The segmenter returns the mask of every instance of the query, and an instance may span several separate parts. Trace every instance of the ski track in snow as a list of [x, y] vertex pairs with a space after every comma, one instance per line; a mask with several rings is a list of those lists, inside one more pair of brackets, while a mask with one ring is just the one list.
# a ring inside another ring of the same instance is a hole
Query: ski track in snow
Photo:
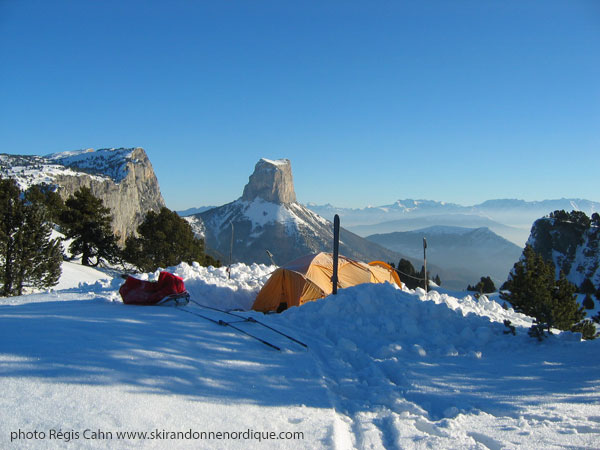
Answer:
[[[405, 448], [600, 448], [600, 363], [597, 358], [599, 342], [578, 342], [578, 335], [563, 333], [539, 343], [526, 335], [531, 320], [487, 298], [459, 297], [451, 292], [400, 291], [389, 285], [363, 285], [340, 291], [338, 295], [275, 315], [265, 315], [249, 311], [243, 312], [308, 344], [308, 350], [258, 325], [244, 322], [235, 325], [282, 348], [279, 353], [246, 336], [170, 307], [140, 307], [123, 305], [117, 292], [122, 279], [101, 279], [100, 272], [85, 275], [73, 266], [64, 272], [60, 290], [0, 300], [0, 412], [0, 447], [11, 448], [165, 448], [166, 440], [74, 440], [69, 443], [55, 440], [23, 440], [10, 444], [10, 431], [60, 429], [64, 431], [105, 430], [303, 431], [306, 439], [286, 441], [167, 441], [170, 448], [295, 448], [378, 449]], [[182, 276], [195, 301], [226, 309], [247, 309], [274, 266], [235, 264], [229, 280], [226, 270], [184, 264], [167, 270]], [[230, 316], [190, 304], [185, 309], [217, 319], [232, 320]], [[517, 328], [517, 336], [505, 335], [504, 319], [509, 319]], [[140, 277], [155, 280], [159, 272]]]

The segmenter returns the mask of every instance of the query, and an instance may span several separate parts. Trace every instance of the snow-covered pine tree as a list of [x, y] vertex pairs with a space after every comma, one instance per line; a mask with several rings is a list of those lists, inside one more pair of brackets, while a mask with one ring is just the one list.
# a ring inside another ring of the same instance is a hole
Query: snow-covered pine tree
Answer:
[[52, 229], [51, 214], [43, 203], [39, 203], [35, 200], [30, 202], [26, 193], [24, 208], [24, 221], [21, 228], [21, 232], [24, 237], [19, 249], [20, 259], [26, 263], [20, 266], [17, 276], [17, 286], [20, 294], [24, 286], [29, 286], [37, 288], [42, 288], [57, 285], [61, 274], [61, 265], [63, 257], [60, 239], [51, 239]]
[[577, 302], [575, 293], [576, 287], [565, 278], [564, 273], [560, 273], [558, 280], [555, 280], [555, 268], [553, 262], [547, 262], [527, 244], [524, 250], [522, 259], [515, 264], [503, 288], [509, 292], [501, 292], [501, 298], [509, 302], [517, 312], [521, 312], [535, 319], [534, 331], [540, 332], [544, 330], [550, 332], [551, 327], [563, 330], [572, 330], [585, 316], [583, 309]]
[[58, 281], [61, 273], [62, 251], [59, 239], [51, 239], [52, 224], [49, 218], [49, 213], [44, 205], [23, 195], [14, 180], [8, 180], [0, 179], [0, 239], [0, 282], [2, 286], [1, 292], [3, 296], [21, 295], [25, 287], [45, 288], [55, 285]]

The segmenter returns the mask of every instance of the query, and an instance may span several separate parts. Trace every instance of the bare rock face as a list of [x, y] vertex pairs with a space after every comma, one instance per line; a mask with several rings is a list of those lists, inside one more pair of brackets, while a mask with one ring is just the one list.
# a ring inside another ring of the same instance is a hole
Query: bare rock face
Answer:
[[102, 200], [105, 207], [109, 208], [113, 217], [112, 227], [114, 232], [120, 236], [119, 243], [124, 244], [126, 237], [135, 232], [149, 210], [157, 211], [165, 205], [154, 171], [145, 151], [141, 147], [131, 149], [114, 149], [88, 150], [60, 153], [44, 156], [0, 155], [0, 174], [16, 179], [20, 187], [24, 189], [33, 184], [46, 183], [56, 185], [60, 196], [65, 199], [72, 195], [82, 187], [88, 187], [94, 195]]
[[[230, 203], [201, 212], [188, 218], [197, 233], [204, 237], [209, 254], [226, 263], [230, 259], [235, 262], [271, 264], [271, 258], [265, 250], [272, 252], [275, 263], [281, 264], [307, 254], [322, 251], [331, 251], [333, 239], [333, 224], [297, 202], [293, 184], [290, 161], [286, 159], [275, 160], [261, 159], [256, 165], [253, 173], [244, 189], [242, 197]], [[361, 260], [397, 261], [402, 256], [345, 230], [341, 229], [340, 251], [346, 256]]]
[[[60, 175], [56, 179], [61, 197], [66, 199], [83, 186], [90, 188], [93, 194], [102, 200], [105, 207], [109, 208], [113, 216], [113, 231], [120, 236], [119, 244], [123, 244], [127, 236], [134, 234], [149, 210], [159, 211], [165, 204], [160, 191], [159, 184], [150, 162], [143, 148], [137, 148], [132, 151], [122, 168], [123, 178], [119, 180], [104, 177], [100, 178], [93, 175], [80, 174], [76, 176]], [[74, 165], [70, 165], [74, 169], [78, 168]]]
[[294, 189], [291, 165], [289, 159], [271, 160], [262, 158], [256, 165], [255, 169], [243, 191], [242, 200], [247, 201], [251, 201], [260, 198], [268, 202], [280, 204], [286, 204], [296, 202], [296, 197]]

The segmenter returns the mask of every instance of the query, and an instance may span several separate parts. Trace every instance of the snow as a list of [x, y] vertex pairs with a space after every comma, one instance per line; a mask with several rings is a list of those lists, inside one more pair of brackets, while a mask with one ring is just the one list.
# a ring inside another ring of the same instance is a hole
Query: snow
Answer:
[[20, 189], [24, 191], [30, 188], [31, 186], [41, 184], [53, 184], [57, 176], [75, 176], [78, 174], [73, 170], [57, 164], [53, 164], [43, 163], [43, 164], [19, 166], [19, 165], [4, 169], [2, 175], [15, 180]]
[[[239, 209], [242, 215], [241, 219], [247, 220], [251, 222], [251, 238], [255, 238], [261, 236], [264, 232], [265, 225], [275, 223], [280, 223], [284, 225], [287, 233], [291, 235], [295, 234], [298, 229], [305, 229], [314, 230], [313, 223], [327, 224], [326, 220], [306, 209], [296, 203], [286, 204], [272, 203], [261, 198], [257, 198], [251, 201], [237, 200], [224, 209], [222, 214], [213, 218], [214, 228], [220, 231], [224, 227], [229, 227], [232, 213]], [[308, 222], [302, 218], [302, 215], [306, 216], [308, 215], [312, 222]], [[189, 221], [196, 230], [199, 229], [198, 224], [191, 221]], [[249, 246], [250, 241], [246, 242]]]
[[261, 160], [269, 164], [276, 166], [284, 166], [289, 165], [289, 160], [287, 159], [283, 159], [273, 160], [265, 158], [261, 158]]
[[268, 223], [278, 222], [285, 224], [303, 224], [304, 222], [283, 204], [272, 203], [259, 198], [258, 198], [250, 202], [241, 201], [245, 217], [252, 222], [252, 229], [262, 227]]
[[[341, 290], [337, 295], [271, 316], [249, 311], [242, 313], [307, 343], [309, 350], [257, 324], [240, 322], [233, 325], [283, 348], [280, 353], [231, 328], [218, 325], [193, 314], [200, 314], [218, 320], [238, 320], [192, 303], [185, 308], [193, 315], [171, 307], [140, 307], [123, 305], [117, 291], [123, 280], [101, 271], [65, 262], [60, 285], [46, 292], [0, 299], [0, 448], [276, 448], [291, 449], [476, 448], [600, 448], [600, 362], [597, 357], [600, 341], [581, 342], [578, 334], [560, 333], [540, 342], [526, 335], [531, 319], [501, 306], [495, 297], [475, 297], [438, 288], [432, 292], [400, 290], [390, 285], [363, 285]], [[182, 277], [195, 302], [227, 309], [248, 310], [256, 294], [275, 266], [235, 264], [228, 269], [183, 264], [166, 269]], [[265, 432], [303, 433], [303, 439], [266, 439]], [[216, 439], [216, 432], [226, 432], [246, 439]], [[517, 335], [506, 334], [503, 320], [511, 320]], [[147, 438], [118, 436], [124, 432], [147, 432]], [[213, 439], [190, 439], [201, 432], [211, 432]], [[139, 275], [143, 279], [156, 279], [158, 272]]]
[[102, 149], [96, 150], [89, 149], [56, 153], [44, 156], [0, 155], [0, 175], [15, 179], [20, 189], [25, 190], [34, 185], [41, 184], [55, 184], [57, 177], [62, 176], [76, 177], [83, 171], [91, 178], [100, 181], [111, 179], [117, 183], [123, 180], [127, 174], [127, 163], [132, 157], [133, 149]]
[[126, 165], [128, 160], [132, 158], [133, 149], [126, 149], [122, 148], [118, 149], [110, 148], [112, 149], [90, 149], [57, 153], [46, 156], [50, 161], [55, 161], [67, 167], [73, 167], [84, 170], [90, 170], [94, 173], [99, 173], [109, 177], [118, 183], [126, 177], [128, 170]]
[[62, 274], [58, 284], [54, 288], [54, 290], [60, 290], [76, 288], [80, 287], [85, 290], [86, 285], [92, 285], [101, 280], [107, 280], [112, 278], [99, 270], [89, 267], [82, 266], [80, 262], [79, 263], [75, 262], [63, 261], [62, 266]]

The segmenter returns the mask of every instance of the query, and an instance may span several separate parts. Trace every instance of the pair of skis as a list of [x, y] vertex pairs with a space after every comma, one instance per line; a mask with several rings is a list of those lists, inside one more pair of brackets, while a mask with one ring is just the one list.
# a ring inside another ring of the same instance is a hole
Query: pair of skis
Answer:
[[308, 345], [295, 338], [284, 333], [266, 324], [251, 317], [238, 314], [234, 312], [225, 310], [202, 304], [192, 299], [191, 299], [188, 294], [187, 299], [198, 306], [202, 308], [219, 312], [242, 320], [232, 322], [216, 319], [207, 316], [184, 308], [181, 306], [176, 304], [177, 309], [204, 319], [221, 326], [229, 327], [243, 334], [260, 342], [265, 345], [278, 351], [281, 351], [281, 348], [234, 325], [237, 323], [245, 323], [245, 322], [258, 324], [308, 349]]

